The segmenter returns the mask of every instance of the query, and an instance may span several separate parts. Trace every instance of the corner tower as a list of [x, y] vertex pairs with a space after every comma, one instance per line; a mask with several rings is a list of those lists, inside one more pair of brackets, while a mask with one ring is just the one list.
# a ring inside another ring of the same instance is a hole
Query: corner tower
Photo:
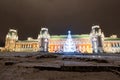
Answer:
[[16, 42], [18, 39], [18, 37], [17, 30], [13, 29], [9, 29], [9, 31], [6, 36], [5, 49], [8, 51], [14, 51], [15, 50], [15, 46]]
[[96, 26], [92, 26], [92, 30], [90, 34], [90, 36], [92, 44], [93, 52], [96, 53], [102, 53], [103, 51], [103, 44], [104, 38], [104, 34], [101, 30], [100, 26], [98, 25], [94, 25]]
[[38, 36], [39, 43], [40, 45], [39, 44], [40, 50], [40, 51], [44, 52], [48, 52], [48, 47], [50, 35], [47, 28], [41, 28], [40, 34]]

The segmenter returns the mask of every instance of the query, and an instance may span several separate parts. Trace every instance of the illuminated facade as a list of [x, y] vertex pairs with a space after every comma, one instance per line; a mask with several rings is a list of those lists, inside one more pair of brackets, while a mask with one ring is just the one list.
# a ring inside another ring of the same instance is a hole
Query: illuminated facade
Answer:
[[[73, 50], [77, 50], [74, 52], [79, 52], [86, 53], [84, 52], [88, 53], [92, 53], [92, 45], [90, 40], [90, 36], [87, 34], [84, 34], [80, 35], [72, 35], [72, 39], [74, 43], [73, 42], [73, 47], [75, 43], [75, 45], [76, 49]], [[51, 36], [51, 38], [49, 42], [49, 52], [63, 52], [64, 50], [64, 44], [66, 43], [67, 35], [55, 35]]]
[[112, 52], [113, 53], [119, 53], [120, 51], [120, 38], [119, 38], [115, 35], [111, 35], [113, 36], [107, 37], [105, 38], [104, 42], [104, 46], [103, 47], [105, 52], [108, 53]]
[[94, 25], [96, 26], [92, 26], [92, 30], [91, 30], [90, 34], [83, 34], [79, 35], [79, 34], [74, 35], [73, 36], [71, 31], [68, 31], [68, 34], [64, 35], [50, 35], [47, 28], [41, 28], [40, 33], [38, 35], [37, 39], [34, 39], [30, 37], [29, 36], [27, 40], [20, 40], [18, 39], [18, 35], [17, 30], [11, 29], [9, 31], [7, 35], [6, 36], [5, 49], [6, 51], [17, 52], [35, 52], [40, 51], [54, 53], [60, 52], [58, 53], [67, 52], [71, 52], [88, 53], [104, 53], [102, 52], [109, 53], [119, 53], [120, 51], [120, 38], [117, 38], [116, 34], [110, 37], [105, 37], [104, 34], [98, 25]]

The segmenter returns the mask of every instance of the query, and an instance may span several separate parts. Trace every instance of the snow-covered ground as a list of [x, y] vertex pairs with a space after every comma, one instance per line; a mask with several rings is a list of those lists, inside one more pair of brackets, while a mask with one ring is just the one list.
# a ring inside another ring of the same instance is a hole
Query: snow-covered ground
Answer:
[[38, 52], [34, 53], [17, 53], [13, 52], [15, 53], [0, 53], [0, 80], [119, 80], [120, 78], [120, 55], [118, 54], [112, 54], [88, 55], [70, 55], [52, 54], [42, 53]]

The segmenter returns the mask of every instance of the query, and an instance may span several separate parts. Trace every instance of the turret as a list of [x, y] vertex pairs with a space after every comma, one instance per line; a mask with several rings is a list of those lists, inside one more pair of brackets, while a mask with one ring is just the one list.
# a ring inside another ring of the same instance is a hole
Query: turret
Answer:
[[46, 28], [41, 28], [40, 35], [39, 33], [38, 38], [40, 46], [40, 51], [44, 52], [48, 52], [48, 47], [50, 35], [48, 32], [48, 29]]
[[13, 29], [9, 29], [9, 31], [7, 35], [6, 34], [6, 38], [5, 47], [7, 51], [14, 51], [15, 49], [15, 44], [18, 39], [18, 37], [17, 30]]
[[104, 38], [104, 34], [101, 30], [99, 25], [94, 25], [96, 26], [92, 26], [92, 30], [90, 34], [92, 44], [93, 52], [96, 53], [102, 53], [103, 51], [103, 44]]

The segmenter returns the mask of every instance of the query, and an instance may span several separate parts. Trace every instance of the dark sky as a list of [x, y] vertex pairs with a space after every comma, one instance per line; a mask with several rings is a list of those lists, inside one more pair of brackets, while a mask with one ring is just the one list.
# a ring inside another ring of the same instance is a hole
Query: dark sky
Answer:
[[18, 30], [18, 34], [20, 39], [25, 39], [29, 36], [31, 36], [34, 38], [36, 38], [40, 30], [41, 26], [45, 26], [49, 28], [50, 35], [51, 34], [66, 34], [68, 29], [70, 29], [72, 32], [74, 34], [89, 33], [93, 24], [99, 24], [103, 30], [106, 36], [107, 35], [108, 36], [112, 34], [113, 33], [119, 35], [120, 35], [120, 0], [0, 0], [0, 41], [4, 41], [6, 35], [9, 29], [10, 28], [14, 28]]

